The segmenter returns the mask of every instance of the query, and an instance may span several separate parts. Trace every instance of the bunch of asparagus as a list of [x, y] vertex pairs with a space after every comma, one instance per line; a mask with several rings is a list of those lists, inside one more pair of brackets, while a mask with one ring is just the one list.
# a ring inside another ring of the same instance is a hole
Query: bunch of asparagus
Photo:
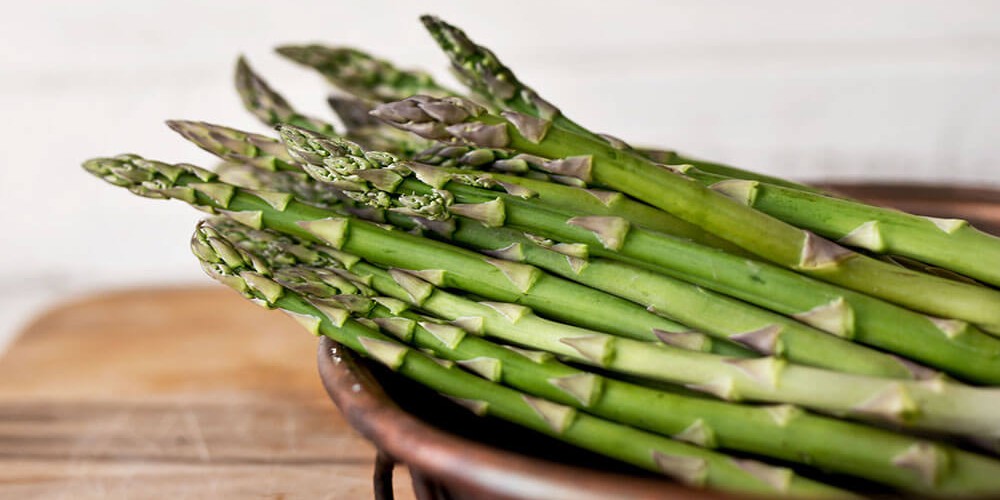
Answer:
[[298, 112], [240, 57], [235, 84], [246, 108], [277, 132], [272, 137], [197, 121], [168, 121], [183, 137], [224, 160], [215, 173], [189, 164], [169, 164], [129, 154], [86, 161], [86, 171], [143, 197], [179, 199], [213, 215], [199, 224], [190, 246], [208, 274], [264, 307], [283, 310], [314, 334], [325, 335], [482, 415], [500, 418], [693, 485], [764, 495], [851, 496], [836, 479], [848, 475], [903, 491], [942, 496], [1000, 493], [1000, 461], [993, 456], [1000, 433], [1000, 324], [1000, 241], [960, 220], [923, 217], [861, 204], [797, 183], [660, 150], [638, 148], [580, 126], [518, 79], [494, 54], [439, 18], [422, 19], [470, 93], [449, 89], [424, 72], [404, 70], [355, 49], [311, 45], [280, 47], [278, 53], [319, 72], [342, 92], [328, 100], [344, 128]]

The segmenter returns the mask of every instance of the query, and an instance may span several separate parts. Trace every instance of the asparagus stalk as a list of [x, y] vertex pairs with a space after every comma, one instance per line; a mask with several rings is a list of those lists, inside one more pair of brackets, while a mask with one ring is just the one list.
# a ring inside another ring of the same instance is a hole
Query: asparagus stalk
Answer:
[[702, 171], [692, 166], [682, 165], [671, 167], [707, 186], [753, 208], [796, 226], [810, 230], [844, 244], [879, 253], [897, 254], [952, 270], [995, 286], [1000, 286], [1000, 239], [976, 229], [963, 220], [917, 216], [894, 210], [753, 181], [733, 180]]
[[[350, 180], [356, 200], [381, 208], [409, 211], [412, 205], [435, 207], [423, 216], [449, 220], [452, 214], [475, 218], [493, 228], [506, 225], [568, 243], [555, 248], [566, 254], [555, 258], [542, 256], [528, 246], [509, 247], [516, 242], [504, 238], [501, 232], [476, 231], [474, 223], [462, 231], [448, 230], [446, 234], [476, 247], [503, 251], [502, 256], [538, 259], [529, 262], [576, 281], [637, 301], [667, 313], [709, 326], [708, 331], [743, 340], [768, 354], [782, 354], [794, 360], [854, 372], [899, 376], [900, 364], [894, 360], [865, 354], [849, 343], [821, 342], [811, 330], [793, 327], [793, 323], [729, 301], [734, 315], [709, 320], [686, 308], [724, 303], [722, 297], [702, 294], [683, 283], [650, 273], [617, 274], [622, 268], [588, 259], [589, 254], [657, 265], [657, 271], [784, 313], [837, 336], [880, 347], [945, 370], [972, 381], [1000, 382], [1000, 341], [964, 323], [930, 318], [873, 298], [810, 279], [781, 268], [718, 251], [639, 227], [630, 227], [626, 219], [586, 215], [588, 207], [563, 199], [565, 212], [521, 198], [534, 194], [511, 189], [515, 196], [480, 188], [493, 183], [489, 176], [449, 173], [424, 165], [400, 162], [391, 155], [372, 155], [369, 159], [350, 152], [358, 147], [342, 139], [316, 136], [300, 129], [281, 127], [279, 131], [292, 156], [312, 175], [322, 181]], [[336, 157], [351, 156], [351, 170], [342, 169]], [[836, 356], [827, 350], [839, 345], [841, 349], [859, 351]], [[358, 178], [392, 177], [392, 183], [363, 181]], [[626, 283], [616, 283], [615, 276], [634, 276]], [[461, 203], [456, 210], [449, 209], [452, 200]]]
[[[577, 134], [607, 142], [620, 149], [631, 150], [624, 142], [616, 138], [596, 134], [568, 118], [558, 108], [539, 96], [535, 90], [521, 82], [510, 69], [506, 66], [488, 49], [475, 43], [461, 30], [434, 16], [425, 15], [420, 18], [431, 35], [451, 61], [455, 74], [473, 91], [502, 110], [507, 110], [550, 121], [553, 126]], [[821, 192], [817, 188], [721, 164], [689, 158], [672, 151], [652, 150], [638, 152], [648, 159], [660, 163], [666, 158], [673, 162], [693, 164], [706, 171], [733, 178], [760, 181], [811, 192]]]
[[[528, 165], [552, 164], [561, 160], [546, 160], [488, 148], [472, 148], [457, 146], [436, 146], [418, 153], [413, 160], [424, 164], [449, 167], [446, 171], [462, 175], [462, 169], [478, 169], [491, 170], [489, 177], [501, 185], [519, 186], [533, 193], [533, 199], [553, 207], [564, 207], [579, 214], [621, 217], [634, 224], [677, 237], [691, 240], [710, 247], [722, 249], [731, 254], [748, 256], [747, 252], [727, 241], [703, 229], [650, 206], [627, 197], [619, 192], [599, 189], [586, 189], [503, 172], [525, 173], [529, 169]], [[552, 165], [552, 169], [560, 168]]]
[[[881, 254], [892, 254], [880, 260], [945, 278], [974, 283], [968, 276], [973, 276], [987, 283], [996, 284], [1000, 271], [1000, 239], [977, 230], [960, 220], [918, 216], [815, 193], [710, 174], [687, 164], [669, 166], [722, 193], [737, 193], [737, 200], [794, 225], [806, 228], [845, 244]], [[551, 182], [566, 184], [565, 177], [539, 173], [538, 170], [559, 171], [558, 160], [547, 160], [506, 150], [438, 144], [414, 155], [413, 160], [437, 166], [494, 171], [495, 180], [521, 186], [537, 192], [539, 199], [553, 205], [564, 205], [566, 196], [574, 195], [574, 190], [551, 186]], [[604, 210], [604, 215], [616, 215], [655, 230], [689, 239], [734, 253], [743, 252], [732, 244], [722, 245], [718, 237], [713, 242], [698, 234], [679, 232], [674, 217], [610, 191], [589, 189], [598, 198], [614, 200], [616, 210]], [[568, 183], [586, 188], [585, 183]], [[658, 225], [664, 217], [669, 224]], [[590, 205], [600, 205], [596, 199]]]
[[[575, 285], [548, 275], [531, 266], [487, 258], [442, 243], [385, 228], [296, 202], [290, 194], [251, 192], [218, 181], [212, 173], [190, 165], [153, 162], [131, 155], [85, 161], [84, 168], [99, 178], [149, 198], [176, 198], [206, 210], [217, 212], [253, 227], [274, 229], [305, 240], [327, 244], [380, 265], [410, 270], [397, 276], [413, 302], [421, 303], [432, 290], [425, 278], [438, 286], [460, 288], [501, 301], [529, 307], [500, 308], [497, 319], [509, 321], [512, 333], [518, 321], [530, 315], [530, 303], [550, 304], [539, 297], [558, 297]], [[579, 332], [546, 344], [552, 351], [587, 364], [654, 379], [677, 382], [726, 399], [790, 403], [854, 417], [884, 420], [905, 426], [985, 438], [1000, 437], [1000, 428], [994, 415], [1000, 410], [1000, 390], [961, 386], [938, 380], [917, 382], [852, 375], [789, 364], [775, 358], [741, 359], [718, 356], [552, 323]], [[571, 318], [583, 317], [595, 310], [611, 317], [610, 324], [628, 320], [602, 304], [574, 297], [565, 313]], [[539, 340], [534, 333], [524, 342]]]
[[278, 47], [275, 52], [293, 61], [317, 71], [333, 85], [359, 98], [374, 102], [394, 101], [417, 94], [423, 94], [444, 97], [458, 94], [437, 83], [430, 75], [421, 71], [399, 69], [387, 61], [376, 58], [362, 51], [351, 48], [329, 47], [315, 44], [297, 46], [293, 45]]
[[393, 337], [372, 328], [370, 323], [351, 318], [350, 305], [335, 301], [308, 300], [286, 289], [266, 276], [257, 259], [243, 257], [234, 247], [226, 245], [210, 228], [201, 226], [192, 241], [192, 247], [210, 276], [263, 306], [283, 310], [316, 335], [324, 335], [371, 359], [448, 397], [457, 399], [478, 414], [498, 417], [580, 447], [671, 477], [688, 484], [749, 493], [844, 496], [846, 492], [817, 482], [798, 477], [790, 469], [776, 468], [754, 461], [732, 459], [722, 454], [601, 419], [560, 404], [528, 395], [471, 374], [452, 364], [444, 363], [401, 343]]
[[261, 78], [253, 70], [245, 58], [241, 56], [237, 62], [235, 73], [235, 84], [245, 108], [253, 114], [264, 123], [271, 126], [283, 123], [287, 123], [322, 134], [334, 134], [334, 127], [325, 121], [300, 114], [292, 107], [284, 97], [275, 91]]
[[[438, 144], [411, 156], [414, 161], [451, 169], [473, 169], [493, 172], [491, 177], [501, 182], [518, 185], [536, 192], [539, 200], [555, 206], [578, 205], [583, 202], [594, 207], [586, 213], [594, 214], [620, 216], [635, 224], [676, 236], [684, 237], [709, 246], [725, 249], [728, 253], [743, 254], [747, 252], [732, 244], [698, 228], [699, 233], [678, 233], [676, 218], [664, 212], [633, 200], [617, 192], [598, 189], [585, 189], [593, 196], [584, 196], [577, 190], [551, 185], [554, 183], [586, 188], [586, 184], [576, 178], [547, 174], [539, 171], [559, 170], [558, 164], [561, 160], [549, 160], [500, 149]], [[949, 279], [976, 284], [975, 280], [951, 270], [934, 266], [898, 254], [888, 255], [878, 255], [878, 259], [897, 265]], [[909, 219], [916, 219], [929, 226], [928, 218], [911, 216], [894, 211], [864, 205], [847, 203], [863, 209], [871, 208], [877, 213], [887, 212], [891, 218], [898, 214]], [[745, 181], [731, 180], [722, 185], [724, 178], [701, 172], [707, 178], [714, 179], [709, 184], [716, 184], [716, 188], [723, 188], [727, 185], [737, 185]], [[823, 196], [796, 192], [794, 196], [827, 199]], [[792, 220], [794, 211], [788, 210], [790, 215], [778, 217], [790, 223], [797, 223]], [[675, 169], [691, 169], [691, 165], [670, 165]], [[582, 199], [569, 201], [569, 197]], [[567, 178], [578, 182], [566, 182]], [[606, 207], [600, 200], [608, 202]], [[843, 198], [837, 202], [847, 202]], [[845, 230], [842, 235], [850, 234]]]
[[[268, 227], [305, 239], [333, 239], [335, 246], [346, 245], [346, 250], [354, 251], [379, 264], [413, 270], [449, 286], [495, 300], [518, 303], [554, 318], [571, 321], [597, 330], [642, 340], [658, 341], [657, 332], [690, 332], [689, 328], [652, 313], [629, 301], [544, 273], [533, 267], [486, 257], [474, 252], [399, 231], [388, 229], [294, 199], [290, 193], [240, 188], [221, 181], [211, 172], [186, 164], [172, 165], [143, 159], [135, 155], [123, 155], [113, 158], [100, 158], [86, 161], [83, 168], [114, 185], [125, 187], [135, 194], [152, 198], [176, 198], [206, 211], [224, 213], [252, 227]], [[435, 206], [413, 206], [413, 215], [432, 213]]]
[[246, 132], [222, 126], [202, 122], [173, 120], [168, 120], [166, 124], [183, 137], [206, 151], [219, 157], [228, 162], [247, 165], [267, 171], [282, 171], [301, 172], [301, 168], [297, 166], [281, 144], [268, 136]]
[[487, 147], [510, 147], [532, 154], [551, 157], [566, 157], [582, 154], [580, 175], [585, 181], [594, 180], [667, 211], [778, 265], [851, 289], [876, 296], [925, 313], [989, 325], [1000, 325], [1000, 292], [903, 269], [851, 251], [834, 243], [766, 215], [694, 182], [689, 178], [632, 155], [623, 154], [606, 143], [551, 127], [551, 122], [512, 112], [505, 112], [503, 117], [487, 114], [485, 109], [469, 101], [458, 98], [440, 99], [419, 96], [394, 103], [381, 105], [373, 113], [389, 123], [431, 139], [464, 141]]
[[[304, 244], [277, 233], [256, 230], [222, 218], [212, 218], [201, 227], [213, 230], [209, 240], [217, 246], [219, 237], [234, 248], [254, 255], [273, 271], [272, 278], [288, 290], [319, 300], [337, 299], [353, 291], [341, 281], [346, 278], [356, 287], [372, 287], [377, 294], [373, 301], [389, 306], [375, 305], [366, 310], [380, 328], [405, 341], [434, 351], [434, 355], [469, 366], [496, 366], [495, 370], [483, 371], [504, 384], [542, 398], [605, 418], [701, 446], [753, 453], [861, 477], [915, 492], [934, 495], [964, 495], [989, 493], [1000, 489], [1000, 462], [934, 442], [805, 412], [790, 406], [744, 406], [664, 392], [608, 378], [565, 365], [542, 352], [506, 348], [476, 336], [481, 333], [504, 332], [505, 324], [495, 325], [487, 319], [492, 312], [480, 304], [482, 323], [470, 321], [471, 315], [458, 322], [465, 331], [435, 322], [410, 310], [397, 298], [409, 296], [388, 272], [343, 253], [320, 246]], [[425, 301], [425, 309], [454, 310], [449, 301], [464, 309], [476, 309], [476, 303], [437, 289]], [[214, 250], [198, 242], [199, 254], [211, 254]]]

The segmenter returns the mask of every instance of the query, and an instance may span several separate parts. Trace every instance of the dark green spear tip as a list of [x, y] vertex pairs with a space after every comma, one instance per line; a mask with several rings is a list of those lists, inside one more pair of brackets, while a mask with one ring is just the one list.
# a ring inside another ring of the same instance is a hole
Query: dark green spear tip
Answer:
[[308, 55], [312, 53], [309, 46], [299, 45], [288, 45], [275, 48], [276, 53], [286, 58], [298, 63], [311, 66], [312, 58]]
[[507, 67], [500, 62], [493, 52], [471, 40], [464, 31], [434, 16], [423, 16], [421, 19], [428, 31], [449, 58], [460, 79], [474, 90], [495, 101], [506, 101], [514, 97], [520, 89], [526, 88]]
[[220, 125], [197, 121], [177, 120], [167, 120], [166, 125], [189, 141], [201, 148], [227, 161], [238, 163], [244, 163], [267, 170], [298, 170], [293, 165], [293, 161], [281, 143], [270, 137], [234, 129]]
[[269, 122], [295, 113], [290, 104], [279, 94], [270, 87], [250, 66], [245, 56], [241, 55], [238, 59], [234, 74], [235, 86], [246, 108], [262, 119]]
[[353, 156], [364, 156], [364, 150], [359, 145], [337, 136], [330, 136], [319, 134], [303, 128], [288, 124], [280, 124], [276, 128], [280, 138], [291, 156], [300, 162], [313, 163], [322, 163], [326, 159]]
[[451, 61], [453, 70], [466, 86], [503, 109], [509, 108], [544, 119], [552, 119], [561, 114], [559, 110], [518, 79], [514, 73], [489, 49], [477, 44], [468, 37], [464, 31], [434, 16], [424, 15], [421, 20], [432, 36]]
[[371, 168], [371, 165], [364, 156], [364, 150], [356, 144], [338, 137], [323, 136], [292, 125], [280, 125], [277, 129], [284, 145], [288, 152], [310, 176], [318, 180], [348, 191], [364, 190], [365, 183], [359, 179], [350, 178], [356, 171]]
[[308, 45], [293, 45], [279, 46], [275, 50], [278, 54], [297, 63], [318, 70], [329, 79], [336, 80], [344, 79], [340, 83], [356, 84], [363, 80], [388, 69], [388, 63], [378, 60], [366, 52], [347, 47], [332, 47], [316, 44]]

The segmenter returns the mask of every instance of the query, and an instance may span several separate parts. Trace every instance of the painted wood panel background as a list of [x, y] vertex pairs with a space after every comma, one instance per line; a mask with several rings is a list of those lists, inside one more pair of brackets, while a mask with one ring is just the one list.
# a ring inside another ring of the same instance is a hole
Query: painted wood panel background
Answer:
[[19, 2], [0, 18], [0, 106], [3, 137], [0, 200], [4, 234], [0, 256], [0, 345], [39, 305], [106, 285], [204, 281], [185, 244], [197, 214], [181, 205], [140, 200], [85, 176], [78, 164], [89, 156], [133, 152], [173, 161], [208, 162], [207, 155], [187, 145], [161, 124], [165, 118], [203, 119], [263, 131], [242, 109], [231, 87], [231, 70], [237, 54], [242, 53], [298, 106], [324, 116], [325, 85], [319, 78], [271, 53], [278, 43], [315, 41], [359, 46], [407, 65], [423, 66], [446, 78], [445, 61], [415, 18], [422, 12], [436, 13], [465, 28], [472, 37], [490, 46], [524, 78], [580, 122], [638, 143], [665, 145], [693, 154], [802, 179], [900, 179], [1000, 185], [1000, 1], [870, 1], [808, 2], [773, 0], [745, 2], [689, 0], [592, 2], [581, 1], [411, 2], [336, 0], [296, 2], [160, 0], [136, 2], [113, 0], [86, 2], [66, 1]]

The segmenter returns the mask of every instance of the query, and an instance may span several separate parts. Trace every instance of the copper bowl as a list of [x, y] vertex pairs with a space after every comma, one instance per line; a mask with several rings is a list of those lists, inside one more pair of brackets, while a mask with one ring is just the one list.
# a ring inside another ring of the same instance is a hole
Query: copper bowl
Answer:
[[[495, 419], [483, 419], [420, 386], [380, 366], [360, 358], [329, 339], [323, 337], [318, 351], [319, 373], [329, 395], [355, 429], [374, 443], [379, 451], [374, 474], [376, 498], [392, 498], [392, 468], [396, 462], [408, 465], [417, 499], [714, 499], [733, 498], [720, 492], [691, 489], [652, 474], [564, 444]], [[1000, 190], [901, 184], [827, 184], [828, 188], [856, 199], [926, 215], [965, 218], [982, 230], [1000, 235]]]

